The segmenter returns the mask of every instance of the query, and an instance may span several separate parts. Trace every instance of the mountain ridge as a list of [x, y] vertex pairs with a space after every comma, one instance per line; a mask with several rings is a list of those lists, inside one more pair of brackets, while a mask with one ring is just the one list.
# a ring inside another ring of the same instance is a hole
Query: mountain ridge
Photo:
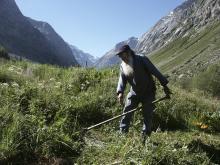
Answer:
[[15, 0], [1, 0], [0, 3], [0, 44], [8, 51], [13, 54], [16, 54], [29, 60], [41, 63], [46, 63], [63, 66], [71, 66], [76, 65], [73, 55], [69, 56], [67, 60], [61, 58], [63, 55], [58, 53], [54, 50], [54, 46], [48, 40], [38, 29], [34, 28], [30, 22], [23, 15], [16, 4]]
[[46, 22], [40, 21], [39, 21], [26, 17], [27, 19], [33, 26], [35, 28], [41, 32], [52, 46], [54, 51], [58, 52], [56, 53], [63, 55], [59, 59], [60, 62], [65, 63], [66, 61], [70, 62], [72, 61], [77, 64], [78, 63], [75, 58], [75, 56], [69, 47], [59, 34], [55, 31], [51, 25]]
[[[195, 37], [204, 31], [207, 27], [216, 22], [219, 22], [220, 18], [220, 1], [216, 0], [206, 0], [208, 1], [200, 0], [187, 0], [178, 6], [167, 15], [163, 17], [152, 27], [148, 31], [138, 38], [138, 42], [134, 50], [138, 53], [143, 54], [149, 57], [155, 59], [159, 59], [155, 56], [159, 56], [159, 52], [163, 52], [162, 49], [166, 49], [165, 47], [170, 44], [175, 45], [175, 40], [186, 40], [183, 38], [187, 37], [190, 38]], [[111, 50], [105, 54], [101, 59], [107, 61], [104, 63], [111, 63], [112, 66], [118, 64], [118, 60], [111, 61], [106, 54], [114, 54], [114, 51]], [[161, 63], [166, 63], [158, 60], [154, 60], [155, 64], [158, 64], [162, 67]], [[101, 67], [106, 67], [110, 65], [104, 65]], [[170, 54], [171, 57], [175, 55]]]

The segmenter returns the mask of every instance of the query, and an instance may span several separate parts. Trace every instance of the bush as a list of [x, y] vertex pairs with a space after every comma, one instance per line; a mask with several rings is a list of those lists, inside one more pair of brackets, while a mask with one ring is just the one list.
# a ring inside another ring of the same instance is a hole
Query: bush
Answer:
[[5, 49], [2, 47], [0, 47], [0, 58], [3, 58], [9, 60], [10, 59], [9, 55], [6, 50], [7, 49]]
[[211, 66], [206, 70], [195, 77], [193, 78], [191, 83], [192, 87], [193, 88], [197, 88], [197, 89], [205, 91], [213, 95], [214, 96], [220, 96], [220, 64], [216, 64]]

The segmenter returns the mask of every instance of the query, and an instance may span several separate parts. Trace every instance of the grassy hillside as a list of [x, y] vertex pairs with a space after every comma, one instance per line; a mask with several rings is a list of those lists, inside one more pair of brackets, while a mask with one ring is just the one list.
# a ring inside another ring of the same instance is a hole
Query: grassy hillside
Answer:
[[185, 76], [191, 76], [197, 74], [197, 73], [205, 70], [210, 65], [216, 63], [220, 61], [220, 23], [217, 22], [200, 31], [195, 30], [190, 32], [186, 37], [179, 38], [168, 44], [164, 47], [158, 51], [150, 55], [150, 57], [154, 63], [155, 63], [165, 72], [169, 73], [173, 76], [178, 76], [185, 73]]
[[[16, 163], [25, 164], [51, 164], [55, 163], [60, 164], [158, 164], [219, 164], [220, 146], [220, 105], [219, 100], [201, 91], [196, 91], [188, 92], [173, 86], [171, 87], [174, 93], [172, 99], [159, 103], [155, 112], [153, 125], [154, 132], [147, 142], [146, 147], [141, 144], [140, 130], [142, 125], [142, 119], [140, 113], [135, 114], [130, 133], [127, 135], [120, 135], [118, 132], [118, 120], [85, 133], [82, 129], [121, 113], [122, 107], [117, 103], [116, 96], [116, 86], [118, 78], [118, 68], [112, 68], [98, 71], [94, 69], [76, 68], [65, 69], [47, 65], [42, 65], [25, 62], [9, 61], [0, 58], [0, 164]], [[158, 86], [158, 97], [163, 95], [160, 87]]]

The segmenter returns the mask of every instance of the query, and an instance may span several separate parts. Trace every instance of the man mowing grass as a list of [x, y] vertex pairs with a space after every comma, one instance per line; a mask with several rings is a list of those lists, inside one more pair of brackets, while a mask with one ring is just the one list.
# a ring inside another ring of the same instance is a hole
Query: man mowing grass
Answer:
[[[123, 100], [124, 92], [127, 82], [131, 85], [130, 91], [127, 96], [124, 108], [123, 113], [127, 112], [137, 107], [140, 102], [143, 107], [142, 112], [144, 120], [142, 132], [143, 137], [143, 141], [145, 144], [145, 140], [151, 133], [152, 120], [154, 105], [150, 103], [155, 100], [156, 87], [152, 75], [154, 75], [160, 82], [163, 87], [165, 93], [168, 98], [171, 93], [168, 87], [167, 88], [168, 81], [158, 70], [151, 62], [147, 57], [143, 56], [136, 55], [132, 49], [127, 45], [123, 45], [117, 49], [116, 54], [121, 58], [122, 62], [120, 66], [120, 72], [117, 90], [118, 99], [121, 104], [123, 104]], [[120, 124], [120, 133], [128, 133], [129, 129], [130, 122], [133, 114], [130, 113], [122, 117]]]

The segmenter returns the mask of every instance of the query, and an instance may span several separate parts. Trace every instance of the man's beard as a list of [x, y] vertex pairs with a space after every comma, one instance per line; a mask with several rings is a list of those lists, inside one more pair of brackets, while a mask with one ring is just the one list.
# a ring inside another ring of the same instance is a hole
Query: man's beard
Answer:
[[126, 64], [123, 60], [122, 63], [122, 65], [123, 73], [126, 75], [124, 76], [133, 77], [134, 72], [133, 65], [133, 60], [132, 56], [129, 56], [128, 64], [127, 62]]

